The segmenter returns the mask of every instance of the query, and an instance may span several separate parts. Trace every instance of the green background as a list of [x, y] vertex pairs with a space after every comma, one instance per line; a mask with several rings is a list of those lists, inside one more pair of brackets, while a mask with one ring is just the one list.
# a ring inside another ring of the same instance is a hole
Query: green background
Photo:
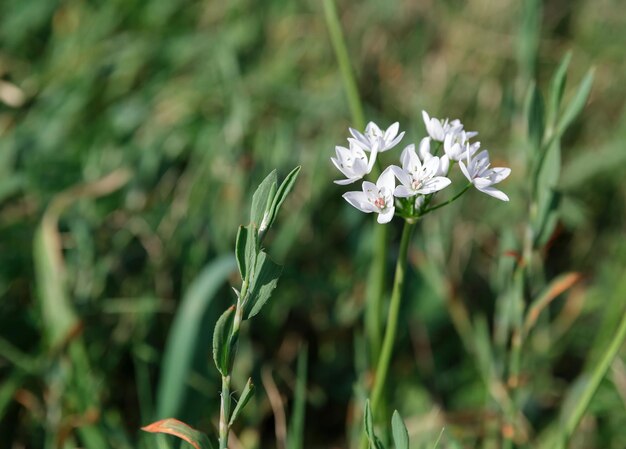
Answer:
[[[353, 123], [319, 1], [3, 0], [0, 6], [0, 448], [37, 447], [165, 447], [162, 440], [137, 430], [155, 419], [174, 416], [206, 431], [212, 428], [219, 410], [219, 380], [209, 354], [212, 325], [234, 298], [227, 281], [237, 286], [232, 257], [237, 226], [246, 222], [253, 190], [274, 167], [282, 179], [295, 165], [302, 165], [301, 175], [266, 242], [270, 255], [286, 267], [275, 294], [261, 315], [244, 326], [234, 388], [239, 391], [250, 374], [259, 390], [234, 430], [244, 448], [275, 447], [274, 417], [261, 376], [270, 372], [289, 416], [296, 379], [296, 356], [307, 343], [309, 358], [304, 447], [346, 447], [351, 430], [358, 426], [359, 368], [364, 364], [361, 317], [372, 242], [372, 218], [354, 210], [340, 198], [347, 189], [331, 182], [340, 177], [329, 160]], [[415, 447], [431, 447], [445, 424], [441, 447], [499, 447], [486, 437], [500, 421], [480, 374], [481, 354], [465, 349], [451, 320], [450, 298], [460, 301], [493, 346], [493, 370], [500, 371], [506, 344], [499, 346], [494, 304], [504, 295], [502, 275], [513, 262], [528, 208], [527, 142], [523, 100], [533, 78], [544, 92], [563, 54], [572, 50], [565, 103], [591, 65], [595, 67], [594, 87], [583, 111], [562, 139], [560, 222], [544, 251], [546, 280], [567, 272], [582, 273], [583, 279], [551, 304], [538, 322], [522, 367], [523, 403], [530, 430], [525, 448], [555, 419], [566, 394], [612, 334], [626, 299], [625, 205], [626, 131], [626, 8], [617, 0], [496, 1], [340, 1], [337, 6], [367, 118], [385, 127], [398, 120], [409, 143], [424, 137], [421, 109], [437, 117], [460, 118], [469, 130], [477, 130], [495, 165], [511, 166], [513, 175], [501, 185], [512, 201], [504, 204], [473, 190], [458, 203], [424, 220], [410, 253], [411, 267], [389, 387], [392, 402], [406, 420]], [[604, 379], [571, 444], [572, 448], [626, 448], [626, 368], [623, 350]], [[401, 222], [389, 224], [388, 280], [392, 272]], [[382, 161], [395, 164], [399, 149], [385, 153]]]

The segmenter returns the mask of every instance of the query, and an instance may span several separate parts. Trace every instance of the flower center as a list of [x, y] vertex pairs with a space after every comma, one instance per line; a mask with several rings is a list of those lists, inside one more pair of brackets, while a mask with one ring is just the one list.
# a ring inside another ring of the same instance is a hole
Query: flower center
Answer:
[[386, 202], [384, 197], [380, 196], [375, 199], [374, 204], [377, 208], [382, 209], [386, 206]]
[[417, 190], [421, 188], [423, 186], [423, 182], [421, 180], [417, 179], [413, 179], [411, 186], [413, 190]]

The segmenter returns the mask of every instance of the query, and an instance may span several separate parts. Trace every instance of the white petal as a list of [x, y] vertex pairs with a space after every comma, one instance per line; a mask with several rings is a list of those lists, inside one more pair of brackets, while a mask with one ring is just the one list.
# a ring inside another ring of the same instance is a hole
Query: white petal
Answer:
[[362, 184], [362, 189], [364, 193], [368, 196], [368, 198], [374, 199], [375, 197], [378, 193], [378, 187], [374, 184], [368, 181], [364, 181]]
[[504, 201], [508, 202], [509, 201], [509, 197], [503, 192], [495, 188], [496, 187], [488, 186], [490, 187], [479, 188], [477, 187], [480, 191], [498, 199]]
[[411, 165], [415, 163], [415, 159], [417, 159], [417, 162], [421, 168], [421, 164], [415, 152], [415, 144], [410, 144], [404, 148], [401, 154], [400, 160], [402, 164], [402, 168], [405, 170], [410, 170]]
[[368, 140], [363, 141], [352, 138], [348, 138], [349, 143], [351, 148], [357, 147], [362, 150], [367, 152], [371, 151], [371, 146]]
[[450, 160], [447, 155], [445, 155], [440, 158], [440, 168], [437, 174], [438, 175], [443, 176], [447, 175], [449, 171], [450, 161]]
[[491, 178], [494, 184], [498, 183], [505, 179], [509, 176], [511, 172], [511, 168], [501, 167], [495, 167], [491, 170], [495, 173], [491, 176]]
[[473, 181], [474, 184], [479, 190], [493, 185], [494, 183], [489, 179], [488, 178], [476, 177]]
[[439, 142], [444, 141], [445, 135], [441, 122], [437, 119], [431, 119], [431, 126], [429, 132], [429, 133], [434, 140], [441, 141]]
[[393, 165], [395, 166], [390, 166], [390, 169], [394, 174], [401, 184], [405, 185], [409, 188], [412, 182], [412, 178], [411, 174], [407, 171], [400, 168], [400, 167]]
[[425, 183], [423, 187], [416, 192], [423, 194], [430, 194], [439, 191], [443, 189], [451, 184], [451, 180], [445, 177], [435, 177]]
[[424, 178], [430, 178], [436, 175], [439, 170], [440, 165], [440, 161], [439, 157], [435, 156], [432, 156], [424, 165]]
[[410, 197], [416, 195], [417, 192], [414, 191], [408, 187], [404, 185], [400, 185], [395, 188], [395, 189], [393, 193], [394, 196], [400, 198], [405, 198]]
[[422, 115], [425, 126], [428, 129], [430, 121], [430, 118], [427, 112], [423, 110], [422, 111]]
[[383, 137], [385, 141], [389, 141], [394, 139], [397, 135], [399, 130], [399, 122], [395, 122], [386, 130]]
[[426, 160], [428, 156], [431, 156], [430, 147], [431, 138], [429, 137], [424, 137], [420, 142], [418, 148], [418, 152], [419, 156], [422, 160]]
[[405, 134], [405, 132], [403, 131], [392, 141], [385, 144], [385, 150], [383, 151], [386, 151], [393, 148], [394, 147], [401, 141]]
[[351, 176], [351, 170], [345, 168], [341, 166], [339, 160], [331, 157], [331, 160], [335, 166], [342, 174], [348, 178], [352, 177]]
[[391, 167], [387, 167], [383, 172], [378, 179], [375, 185], [380, 189], [385, 188], [392, 192], [395, 187], [395, 178], [393, 169]]
[[374, 212], [376, 210], [374, 206], [369, 202], [365, 193], [363, 192], [354, 191], [352, 192], [347, 192], [342, 195], [345, 200], [354, 207], [363, 212], [368, 213]]
[[367, 165], [367, 173], [368, 175], [371, 171], [376, 160], [378, 152], [378, 148], [374, 148], [370, 155], [370, 157], [369, 161]]
[[366, 134], [370, 134], [376, 136], [382, 136], [383, 134], [381, 130], [375, 122], [370, 121], [367, 125], [365, 130]]
[[463, 161], [459, 161], [459, 166], [462, 172], [467, 179], [471, 182], [473, 182], [473, 180], [468, 170]]
[[351, 184], [363, 178], [359, 177], [353, 177], [355, 178], [351, 178], [340, 180], [336, 180], [333, 182], [339, 185], [346, 185]]
[[383, 212], [378, 215], [377, 219], [378, 223], [383, 224], [387, 223], [391, 221], [394, 215], [395, 211], [395, 207], [392, 207], [388, 208]]

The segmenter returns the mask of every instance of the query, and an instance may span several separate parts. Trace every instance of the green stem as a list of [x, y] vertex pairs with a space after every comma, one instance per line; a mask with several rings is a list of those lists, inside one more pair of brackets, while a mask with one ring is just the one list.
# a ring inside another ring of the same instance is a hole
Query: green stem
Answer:
[[[227, 375], [222, 376], [222, 388], [220, 398], [219, 441], [219, 449], [228, 449], [228, 439], [230, 428], [230, 409], [231, 403], [230, 392], [230, 388], [232, 365], [230, 362]], [[247, 275], [243, 282], [241, 291], [237, 301], [231, 334], [231, 349], [230, 360], [234, 360], [237, 350], [240, 327], [243, 317], [243, 298], [247, 297], [248, 283]]]
[[421, 217], [422, 216], [433, 211], [445, 206], [453, 202], [463, 195], [472, 185], [473, 184], [469, 183], [460, 191], [453, 197], [450, 199], [442, 203], [428, 209], [427, 209], [421, 213]]
[[369, 345], [370, 353], [371, 366], [375, 365], [378, 359], [382, 342], [382, 331], [383, 301], [385, 286], [385, 278], [386, 254], [388, 227], [383, 225], [374, 224], [374, 249], [370, 266], [366, 294], [365, 321], [365, 327]]
[[600, 383], [606, 374], [612, 362], [623, 343], [626, 338], [626, 313], [623, 313], [621, 321], [617, 330], [606, 351], [603, 355], [600, 361], [595, 367], [588, 382], [585, 387], [580, 397], [576, 402], [574, 406], [574, 412], [570, 414], [563, 428], [563, 442], [562, 447], [566, 447], [566, 445], [576, 429], [589, 405]]
[[220, 411], [219, 434], [219, 449], [227, 449], [228, 445], [229, 426], [228, 424], [230, 413], [230, 375], [222, 376], [222, 385], [221, 398]]
[[[376, 412], [380, 407], [390, 363], [397, 332], [397, 328], [401, 302], [402, 293], [404, 284], [406, 271], [408, 250], [412, 233], [415, 226], [415, 222], [405, 221], [401, 239], [392, 292], [383, 343], [376, 371], [373, 390], [370, 398], [372, 414], [376, 417]], [[365, 447], [367, 447], [367, 439], [365, 439]]]
[[340, 23], [335, 4], [333, 0], [324, 0], [323, 2], [326, 21], [332, 43], [343, 80], [346, 93], [354, 124], [360, 131], [365, 127], [365, 121], [362, 107], [356, 83]]

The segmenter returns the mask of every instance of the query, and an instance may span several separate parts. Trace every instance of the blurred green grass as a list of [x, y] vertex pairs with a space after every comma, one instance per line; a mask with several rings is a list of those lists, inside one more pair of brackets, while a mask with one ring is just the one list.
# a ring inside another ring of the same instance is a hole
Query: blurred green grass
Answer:
[[[270, 366], [288, 408], [296, 385], [296, 358], [301, 342], [309, 344], [308, 391], [304, 447], [345, 447], [353, 413], [354, 353], [368, 267], [370, 222], [343, 204], [328, 157], [348, 132], [350, 114], [319, 2], [233, 0], [229, 3], [166, 0], [91, 2], [84, 1], [6, 0], [0, 4], [0, 439], [0, 447], [150, 447], [154, 441], [137, 430], [167, 408], [157, 388], [168, 368], [163, 355], [182, 301], [209, 263], [232, 252], [237, 226], [245, 221], [252, 190], [273, 167], [284, 175], [296, 164], [303, 164], [303, 172], [271, 238], [272, 256], [287, 266], [268, 311], [246, 330], [235, 387], [241, 389], [248, 374], [259, 380], [262, 366]], [[398, 120], [412, 141], [423, 135], [420, 110], [461, 118], [498, 160], [514, 168], [505, 188], [512, 200], [505, 208], [480, 195], [471, 195], [462, 205], [422, 224], [426, 237], [413, 250], [414, 269], [405, 302], [404, 327], [393, 364], [395, 401], [418, 444], [435, 441], [444, 422], [452, 435], [469, 448], [496, 424], [475, 359], [466, 352], [445, 305], [451, 293], [464, 302], [473, 318], [485, 317], [488, 339], [510, 249], [515, 249], [526, 212], [526, 151], [523, 103], [530, 78], [545, 88], [565, 51], [573, 50], [566, 100], [591, 65], [597, 69], [590, 100], [562, 142], [562, 218], [545, 254], [546, 277], [569, 271], [582, 272], [586, 280], [549, 307], [530, 343], [534, 355], [524, 367], [526, 415], [535, 434], [541, 432], [557, 412], [566, 389], [581, 372], [591, 350], [609, 338], [624, 307], [626, 254], [625, 235], [626, 99], [626, 11], [614, 0], [549, 1], [535, 17], [532, 1], [369, 2], [339, 1], [340, 17], [368, 118], [386, 124]], [[201, 311], [201, 321], [191, 338], [192, 367], [176, 388], [186, 390], [176, 416], [206, 430], [216, 418], [219, 386], [207, 353], [213, 324], [232, 296], [225, 283]], [[597, 393], [571, 447], [620, 448], [626, 447], [626, 375], [623, 351]], [[63, 256], [38, 275], [36, 233], [55, 200], [118, 170], [131, 170], [131, 179], [96, 199], [74, 194], [49, 237], [60, 245], [43, 254]], [[259, 391], [236, 432], [245, 448], [274, 445], [272, 410], [264, 394]], [[50, 319], [43, 306], [49, 296], [61, 297], [71, 319]], [[46, 281], [46, 270], [59, 271]]]

